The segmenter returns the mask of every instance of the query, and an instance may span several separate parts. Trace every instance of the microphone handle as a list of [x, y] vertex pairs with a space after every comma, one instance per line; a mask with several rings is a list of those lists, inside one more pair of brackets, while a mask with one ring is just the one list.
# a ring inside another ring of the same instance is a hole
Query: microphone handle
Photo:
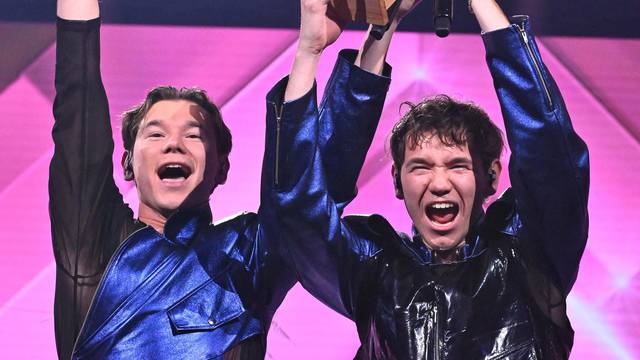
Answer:
[[453, 0], [434, 0], [434, 28], [437, 36], [441, 37], [445, 37], [449, 35], [451, 28], [452, 21], [453, 17]]

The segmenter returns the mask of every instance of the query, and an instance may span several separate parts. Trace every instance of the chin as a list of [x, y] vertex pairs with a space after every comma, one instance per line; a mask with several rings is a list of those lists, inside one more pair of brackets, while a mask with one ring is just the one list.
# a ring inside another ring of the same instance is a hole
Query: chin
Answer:
[[430, 249], [438, 251], [445, 251], [454, 249], [460, 244], [449, 241], [435, 241], [437, 242], [427, 243], [427, 244]]
[[160, 205], [163, 207], [163, 208], [169, 211], [174, 211], [178, 209], [183, 203], [185, 199], [186, 198], [184, 198], [176, 200], [170, 201]]
[[443, 251], [454, 249], [460, 246], [460, 244], [463, 242], [448, 235], [443, 235], [432, 233], [430, 237], [429, 236], [429, 241], [425, 241], [426, 245], [432, 250]]
[[177, 210], [180, 206], [184, 200], [186, 198], [171, 198], [167, 199], [166, 197], [161, 201], [157, 201], [156, 204], [157, 208], [163, 213], [166, 214], [171, 213]]

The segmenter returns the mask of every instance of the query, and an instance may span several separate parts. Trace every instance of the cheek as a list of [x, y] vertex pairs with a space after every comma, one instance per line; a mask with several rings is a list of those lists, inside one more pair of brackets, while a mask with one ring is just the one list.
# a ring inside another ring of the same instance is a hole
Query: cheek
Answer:
[[459, 191], [461, 196], [469, 202], [473, 202], [475, 200], [477, 188], [474, 176], [467, 176], [462, 178], [457, 181]]
[[210, 160], [213, 158], [211, 155], [203, 151], [200, 151], [192, 153], [194, 161], [196, 162], [197, 167], [198, 171], [203, 173], [211, 171], [212, 165]]
[[427, 187], [429, 181], [427, 175], [408, 174], [404, 174], [401, 179], [402, 187], [403, 192], [406, 200], [413, 202], [421, 199], [422, 195]]
[[150, 148], [146, 146], [141, 146], [134, 148], [132, 162], [134, 173], [135, 178], [139, 180], [149, 178], [151, 172], [155, 171], [154, 168], [153, 154]]
[[139, 149], [134, 149], [132, 157], [131, 162], [136, 179], [144, 173], [141, 170], [141, 166], [147, 162], [144, 161], [144, 157], [143, 155]]
[[212, 152], [206, 144], [199, 141], [195, 141], [187, 144], [187, 148], [189, 153], [196, 161], [200, 161], [207, 157], [212, 156]]

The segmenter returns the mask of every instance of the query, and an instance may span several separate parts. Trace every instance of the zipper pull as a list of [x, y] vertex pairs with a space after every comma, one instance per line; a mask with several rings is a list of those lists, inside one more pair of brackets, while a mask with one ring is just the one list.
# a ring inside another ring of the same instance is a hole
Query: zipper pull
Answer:
[[526, 45], [529, 45], [529, 41], [528, 36], [524, 28], [524, 25], [522, 24], [516, 24]]
[[274, 110], [276, 117], [277, 122], [280, 122], [282, 117], [284, 105], [283, 103], [279, 105], [274, 102], [273, 104]]

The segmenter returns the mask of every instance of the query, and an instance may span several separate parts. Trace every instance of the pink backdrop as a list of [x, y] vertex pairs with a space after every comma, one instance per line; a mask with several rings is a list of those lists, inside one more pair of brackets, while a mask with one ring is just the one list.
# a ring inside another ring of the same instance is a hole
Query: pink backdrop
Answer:
[[[591, 148], [592, 180], [589, 208], [591, 216], [590, 238], [577, 282], [569, 299], [569, 314], [576, 332], [573, 359], [640, 359], [640, 316], [636, 308], [640, 303], [640, 256], [635, 222], [640, 220], [640, 189], [634, 186], [640, 175], [640, 71], [640, 40], [622, 40], [579, 38], [540, 38], [543, 56], [563, 92], [575, 126]], [[296, 31], [272, 30], [105, 25], [103, 29], [103, 76], [109, 97], [117, 146], [113, 161], [120, 163], [119, 114], [144, 96], [146, 90], [158, 84], [204, 87], [222, 108], [223, 115], [235, 135], [228, 183], [216, 191], [211, 202], [216, 220], [244, 210], [257, 210], [259, 172], [263, 146], [265, 95], [269, 88], [288, 72], [295, 49]], [[0, 159], [4, 171], [0, 172], [0, 354], [1, 358], [49, 359], [55, 356], [52, 310], [55, 267], [52, 256], [47, 207], [47, 172], [52, 150], [51, 131], [55, 50], [53, 45], [44, 48], [8, 85], [0, 89]], [[359, 182], [359, 196], [346, 213], [382, 213], [399, 229], [406, 231], [411, 227], [402, 202], [394, 199], [389, 173], [390, 161], [385, 149], [386, 135], [397, 118], [400, 102], [443, 92], [480, 104], [500, 123], [499, 108], [485, 63], [482, 43], [478, 35], [454, 35], [442, 41], [431, 34], [402, 33], [395, 38], [389, 60], [394, 67], [393, 81], [382, 120]], [[268, 359], [351, 359], [358, 345], [354, 324], [327, 309], [296, 285], [278, 311], [269, 334]], [[319, 73], [319, 84], [324, 85], [339, 47], [358, 47], [362, 33], [348, 32], [327, 52]], [[117, 166], [116, 179], [128, 203], [136, 204], [135, 188], [124, 182]], [[505, 173], [501, 182], [505, 188], [509, 179]]]

